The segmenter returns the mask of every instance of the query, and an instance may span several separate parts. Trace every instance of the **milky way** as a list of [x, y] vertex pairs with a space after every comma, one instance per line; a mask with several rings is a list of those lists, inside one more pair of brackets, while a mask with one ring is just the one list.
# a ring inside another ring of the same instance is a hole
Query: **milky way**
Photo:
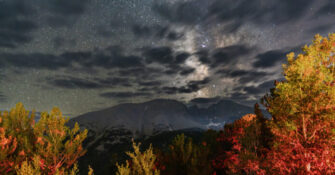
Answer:
[[141, 102], [159, 98], [175, 99], [186, 102], [195, 98], [212, 98], [216, 97], [230, 99], [249, 106], [258, 101], [273, 85], [274, 80], [283, 78], [281, 64], [286, 62], [285, 55], [291, 51], [298, 52], [303, 44], [309, 44], [315, 34], [319, 33], [325, 36], [329, 33], [334, 32], [335, 26], [334, 16], [335, 4], [332, 0], [240, 0], [236, 1], [228, 0], [57, 0], [43, 0], [29, 1], [25, 0], [0, 0], [0, 82], [0, 109], [9, 109], [20, 101], [29, 109], [40, 111], [49, 111], [53, 106], [57, 106], [67, 115], [72, 117], [87, 112], [127, 102]]

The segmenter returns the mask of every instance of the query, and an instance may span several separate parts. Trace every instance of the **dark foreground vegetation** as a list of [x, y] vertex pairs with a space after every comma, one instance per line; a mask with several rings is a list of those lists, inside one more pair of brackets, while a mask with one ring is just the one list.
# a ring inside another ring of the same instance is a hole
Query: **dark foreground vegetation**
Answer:
[[[330, 34], [326, 39], [317, 34], [312, 44], [303, 48], [303, 53], [296, 56], [293, 52], [287, 55], [287, 65], [283, 65], [283, 73], [286, 79], [280, 82], [275, 81], [275, 87], [261, 99], [261, 103], [271, 115], [270, 120], [264, 117], [257, 103], [255, 106], [255, 114], [249, 114], [234, 122], [226, 125], [221, 132], [210, 130], [204, 133], [201, 140], [194, 140], [190, 137], [180, 134], [170, 141], [170, 145], [164, 149], [154, 148], [150, 146], [145, 150], [140, 149], [141, 145], [133, 142], [133, 150], [126, 153], [128, 161], [116, 163], [115, 167], [117, 175], [151, 175], [156, 174], [179, 175], [261, 174], [335, 174], [335, 49], [335, 34]], [[78, 174], [77, 161], [87, 151], [81, 146], [87, 135], [87, 130], [80, 131], [77, 124], [71, 129], [65, 126], [66, 120], [58, 109], [53, 109], [50, 114], [43, 113], [39, 122], [34, 123], [34, 114], [30, 115], [20, 103], [9, 112], [2, 112], [0, 116], [0, 174], [8, 174], [33, 175], [44, 174], [53, 175]], [[89, 170], [88, 174], [94, 174], [90, 167], [85, 167]]]

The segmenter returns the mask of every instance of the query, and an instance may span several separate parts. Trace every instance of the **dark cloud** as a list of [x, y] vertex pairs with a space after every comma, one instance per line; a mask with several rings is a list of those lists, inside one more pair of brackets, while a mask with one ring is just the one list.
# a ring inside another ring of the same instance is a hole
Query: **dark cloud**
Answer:
[[177, 69], [169, 68], [171, 69], [167, 69], [165, 72], [164, 70], [164, 74], [170, 75], [171, 76], [178, 73], [178, 69]]
[[181, 53], [180, 53], [176, 56], [175, 61], [175, 63], [180, 64], [184, 63], [187, 58], [191, 56], [189, 53], [185, 52]]
[[2, 93], [0, 91], [0, 104], [2, 102], [6, 102], [7, 100], [7, 96], [6, 96]]
[[65, 52], [59, 55], [39, 53], [4, 53], [0, 54], [1, 59], [0, 61], [0, 65], [4, 64], [8, 64], [10, 66], [14, 66], [24, 68], [28, 68], [47, 69], [56, 70], [60, 68], [72, 68], [73, 64], [75, 63], [84, 67], [99, 67], [108, 69], [111, 68], [127, 68], [142, 67], [144, 66], [142, 62], [143, 58], [136, 56], [131, 55], [127, 56], [122, 53], [118, 52], [112, 52], [109, 50], [97, 50], [95, 51], [88, 51], [84, 52], [80, 51], [76, 52]]
[[110, 88], [120, 86], [131, 86], [131, 80], [127, 78], [113, 77], [115, 78], [104, 78], [106, 79], [100, 78], [86, 79], [67, 76], [63, 77], [50, 77], [46, 78], [47, 81], [50, 85], [63, 88], [70, 89], [93, 89]]
[[328, 0], [327, 3], [324, 4], [318, 11], [315, 16], [324, 15], [333, 14], [335, 13], [334, 8], [335, 10], [335, 1], [331, 0]]
[[151, 36], [153, 32], [152, 33], [152, 28], [148, 26], [141, 25], [135, 24], [132, 28], [132, 30], [135, 36], [140, 37], [147, 37]]
[[98, 82], [99, 82], [99, 84], [103, 87], [121, 86], [127, 86], [127, 87], [131, 86], [131, 80], [129, 78], [119, 77], [114, 77], [110, 78], [104, 78], [106, 79], [98, 78], [93, 79]]
[[263, 53], [259, 54], [256, 58], [258, 59], [253, 64], [254, 67], [259, 68], [267, 68], [275, 66], [280, 62], [284, 62], [286, 59], [286, 54], [289, 53], [285, 50], [273, 50]]
[[140, 79], [150, 79], [154, 77], [155, 76], [162, 74], [164, 71], [162, 69], [156, 68], [147, 67], [143, 66], [145, 67], [138, 67], [127, 69], [119, 69], [116, 74], [115, 72], [110, 72], [109, 75], [113, 75], [117, 74], [117, 75], [122, 77], [129, 76], [134, 76]]
[[215, 74], [219, 75], [221, 77], [229, 77], [233, 78], [238, 79], [241, 84], [243, 84], [251, 82], [258, 82], [270, 75], [272, 75], [272, 73], [267, 72], [263, 71], [245, 70], [236, 69], [236, 70], [229, 68], [231, 69], [221, 69], [215, 72]]
[[215, 103], [219, 101], [221, 98], [219, 97], [215, 97], [213, 98], [195, 98], [191, 100], [190, 99], [190, 103], [203, 104], [211, 103]]
[[56, 37], [52, 40], [54, 48], [57, 49], [61, 48], [62, 47], [67, 47], [71, 46], [72, 47], [76, 45], [76, 40], [74, 39], [68, 39], [61, 37]]
[[160, 81], [141, 81], [137, 83], [141, 86], [150, 86], [148, 87], [153, 86], [158, 86], [162, 85], [162, 82]]
[[[268, 80], [270, 81], [266, 81], [259, 85], [258, 88], [263, 89], [268, 89], [268, 90], [274, 87], [274, 84], [275, 80]], [[284, 79], [279, 79], [280, 81]]]
[[207, 13], [208, 1], [194, 0], [193, 1], [183, 2], [171, 4], [169, 3], [154, 3], [153, 7], [152, 8], [156, 13], [165, 19], [169, 20], [170, 22], [182, 24], [188, 24], [186, 25], [195, 24], [201, 22], [206, 15]]
[[186, 86], [178, 87], [163, 87], [157, 91], [159, 92], [157, 93], [173, 94], [186, 93], [190, 93], [195, 92], [199, 90], [204, 87], [204, 86], [210, 82], [210, 80], [209, 78], [205, 78], [205, 79], [198, 81], [192, 81], [188, 82]]
[[255, 0], [251, 1], [247, 0], [240, 0], [233, 2], [226, 0], [217, 0], [211, 4], [207, 18], [215, 18], [222, 22], [229, 23], [228, 26], [231, 31], [235, 31], [243, 24], [247, 22], [256, 24], [260, 25], [279, 24], [285, 23], [299, 19], [305, 15], [310, 6], [313, 2], [313, 0], [297, 0], [293, 1], [289, 0], [283, 0], [279, 3], [275, 1], [271, 1]]
[[154, 25], [151, 26], [147, 25], [142, 25], [136, 24], [132, 26], [132, 31], [137, 38], [142, 38], [147, 40], [148, 38], [153, 39], [159, 39], [157, 40], [166, 39], [172, 41], [174, 41], [182, 39], [184, 35], [183, 33], [177, 32], [168, 26]]
[[100, 96], [106, 98], [126, 98], [137, 97], [141, 96], [141, 97], [145, 96], [149, 96], [153, 94], [142, 92], [107, 92], [105, 93], [101, 93]]
[[243, 84], [251, 82], [259, 82], [259, 81], [264, 79], [266, 76], [271, 75], [273, 74], [266, 72], [265, 72], [249, 71], [248, 73], [240, 77], [239, 81], [242, 85]]
[[46, 8], [51, 14], [47, 16], [47, 20], [46, 22], [52, 27], [61, 27], [73, 25], [80, 16], [84, 13], [88, 3], [88, 0], [70, 0], [72, 1], [64, 0], [52, 0], [47, 2], [41, 7], [46, 7]]
[[228, 74], [232, 77], [239, 77], [247, 75], [249, 72], [250, 74], [250, 71], [240, 70], [235, 70], [229, 73], [231, 74]]
[[95, 56], [95, 58], [88, 62], [87, 65], [88, 66], [92, 65], [95, 66], [103, 67], [107, 69], [110, 68], [126, 68], [139, 67], [143, 66], [142, 61], [141, 63], [142, 58], [137, 56], [133, 56], [115, 55], [109, 55], [100, 53]]
[[2, 53], [4, 54], [0, 54], [1, 59], [0, 61], [4, 64], [8, 64], [9, 66], [13, 66], [23, 68], [29, 68], [46, 69], [55, 70], [59, 68], [64, 67], [70, 66], [71, 62], [51, 54], [34, 53], [28, 54], [16, 53], [18, 54]]
[[93, 89], [102, 88], [106, 86], [102, 86], [99, 83], [88, 80], [73, 77], [69, 77], [67, 78], [61, 78], [57, 79], [49, 80], [49, 82], [51, 85], [63, 88], [70, 89]]
[[237, 92], [235, 92], [231, 94], [230, 97], [231, 99], [238, 100], [243, 100], [247, 99], [250, 95], [245, 93]]
[[[288, 0], [284, 0], [279, 3], [275, 1], [252, 0], [254, 1], [246, 0], [239, 0], [235, 1], [225, 0], [210, 0], [206, 1], [198, 0], [192, 0], [187, 2], [167, 3], [154, 3], [152, 8], [157, 14], [173, 23], [188, 25], [193, 25], [201, 23], [205, 25], [210, 24], [216, 24], [219, 22], [225, 23], [224, 32], [236, 32], [244, 23], [253, 23], [258, 25], [281, 24], [299, 19], [305, 15], [314, 1], [312, 0], [298, 0], [294, 1]], [[328, 13], [332, 8], [325, 6], [320, 13]]]
[[247, 86], [249, 87], [245, 87], [244, 90], [245, 92], [246, 90], [246, 93], [250, 95], [251, 94], [258, 94], [263, 93], [263, 89], [258, 88], [253, 86]]
[[216, 67], [223, 64], [227, 65], [228, 64], [235, 63], [238, 59], [241, 56], [249, 54], [252, 50], [252, 48], [249, 48], [243, 45], [233, 45], [235, 46], [230, 46], [222, 48], [219, 48], [214, 50], [212, 55], [210, 58], [210, 66], [212, 67]]
[[105, 38], [109, 38], [115, 36], [115, 32], [114, 34], [108, 27], [104, 26], [100, 26], [96, 28], [96, 32], [97, 36], [99, 36]]
[[10, 0], [12, 1], [6, 0], [8, 1], [0, 1], [0, 27], [1, 25], [0, 32], [0, 47], [9, 48], [16, 48], [22, 45], [30, 42], [33, 40], [32, 36], [32, 32], [37, 29], [36, 23], [32, 20], [30, 18], [35, 12], [33, 8], [27, 3], [23, 1], [15, 0]]
[[182, 39], [184, 36], [184, 34], [173, 31], [170, 31], [167, 36], [167, 40], [168, 39], [172, 41], [174, 41]]
[[196, 70], [193, 68], [184, 68], [183, 70], [179, 71], [179, 74], [184, 76], [187, 75], [188, 75], [194, 72]]
[[204, 64], [205, 64], [209, 65], [211, 62], [209, 57], [209, 53], [210, 54], [208, 50], [201, 50], [197, 51], [196, 53], [194, 53], [199, 59], [199, 61], [203, 63]]
[[329, 24], [317, 26], [309, 30], [311, 34], [315, 34], [318, 33], [322, 35], [323, 33], [327, 33], [335, 26], [335, 22], [331, 24]]
[[156, 48], [151, 48], [145, 51], [143, 55], [145, 56], [146, 60], [146, 62], [150, 64], [151, 63], [169, 64], [173, 63], [174, 61], [173, 52], [171, 48], [169, 47], [154, 47]]
[[[266, 81], [257, 86], [252, 86], [244, 87], [243, 90], [249, 95], [259, 95], [263, 96], [264, 95], [268, 92], [269, 92], [270, 89], [275, 87], [274, 84], [274, 82], [277, 80], [268, 80], [270, 81]], [[285, 79], [283, 78], [279, 78], [278, 81], [282, 81]]]

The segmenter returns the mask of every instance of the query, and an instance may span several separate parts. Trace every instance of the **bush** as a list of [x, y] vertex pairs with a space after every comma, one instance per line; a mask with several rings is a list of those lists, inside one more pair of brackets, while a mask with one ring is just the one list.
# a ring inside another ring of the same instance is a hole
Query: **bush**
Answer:
[[[188, 138], [183, 134], [177, 135], [169, 146], [169, 150], [166, 152], [160, 152], [158, 157], [159, 159], [159, 166], [162, 170], [161, 173], [165, 175], [172, 175], [176, 174], [183, 175], [197, 175], [212, 174], [213, 170], [211, 164], [211, 152], [210, 147], [207, 142], [203, 142], [198, 145], [193, 143], [192, 139]], [[210, 133], [207, 134], [210, 136]]]
[[41, 119], [35, 124], [35, 113], [33, 112], [26, 111], [22, 104], [18, 103], [10, 112], [5, 111], [0, 114], [0, 174], [57, 174], [61, 175], [70, 174], [74, 174], [77, 172], [75, 164], [78, 158], [82, 156], [85, 152], [81, 144], [86, 137], [88, 131], [79, 132], [79, 127], [77, 122], [72, 130], [65, 126], [65, 123], [70, 119], [65, 119], [59, 109], [53, 108], [50, 114], [45, 112], [41, 114]]
[[137, 145], [133, 140], [133, 147], [134, 151], [133, 153], [129, 152], [125, 152], [131, 159], [132, 160], [126, 162], [126, 165], [120, 165], [117, 163], [116, 165], [118, 169], [116, 174], [119, 175], [159, 175], [160, 171], [155, 167], [155, 163], [156, 157], [154, 153], [153, 154], [153, 149], [151, 145], [150, 146], [147, 150], [143, 153], [140, 152], [140, 143]]

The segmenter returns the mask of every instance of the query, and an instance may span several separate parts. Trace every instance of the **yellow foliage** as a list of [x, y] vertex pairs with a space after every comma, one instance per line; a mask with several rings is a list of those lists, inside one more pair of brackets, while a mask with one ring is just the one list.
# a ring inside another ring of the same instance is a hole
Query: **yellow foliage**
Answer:
[[30, 112], [25, 109], [22, 103], [18, 103], [10, 112], [6, 111], [0, 113], [0, 174], [8, 174], [31, 175], [29, 174], [40, 175], [44, 174], [53, 175], [74, 175], [78, 173], [77, 164], [76, 166], [77, 159], [83, 155], [86, 152], [81, 145], [87, 135], [87, 129], [79, 133], [79, 126], [77, 123], [73, 129], [68, 128], [65, 124], [69, 119], [65, 119], [62, 115], [61, 111], [57, 108], [52, 109], [50, 114], [43, 112], [40, 119], [36, 124], [34, 119], [35, 115], [34, 111]]
[[140, 143], [137, 145], [133, 140], [133, 146], [134, 152], [126, 152], [126, 153], [131, 159], [131, 164], [130, 166], [128, 160], [126, 164], [127, 165], [120, 165], [117, 163], [116, 165], [118, 169], [117, 175], [159, 175], [160, 171], [156, 169], [155, 168], [155, 163], [156, 157], [153, 151], [152, 144], [145, 152], [141, 153], [140, 150]]

